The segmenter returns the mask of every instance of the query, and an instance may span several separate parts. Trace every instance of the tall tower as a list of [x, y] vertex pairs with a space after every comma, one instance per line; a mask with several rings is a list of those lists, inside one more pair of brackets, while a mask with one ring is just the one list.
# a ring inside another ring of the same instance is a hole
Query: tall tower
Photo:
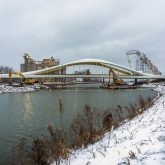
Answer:
[[28, 67], [30, 56], [27, 54], [29, 53], [24, 53], [23, 58], [24, 56], [24, 62], [25, 66], [24, 71], [26, 72], [30, 71], [28, 69]]

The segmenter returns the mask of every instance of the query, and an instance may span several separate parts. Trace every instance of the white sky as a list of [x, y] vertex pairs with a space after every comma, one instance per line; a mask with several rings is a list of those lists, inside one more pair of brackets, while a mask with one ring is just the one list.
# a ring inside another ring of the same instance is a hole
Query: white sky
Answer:
[[84, 58], [97, 58], [114, 62], [126, 66], [128, 66], [126, 51], [132, 49], [137, 49], [145, 53], [158, 68], [165, 74], [164, 60], [165, 62], [165, 45], [165, 1], [163, 0], [0, 0], [0, 60], [0, 65], [5, 65], [13, 67], [16, 71], [20, 69], [20, 65], [23, 61], [22, 55], [26, 51], [30, 56], [36, 60], [40, 60], [43, 58], [49, 58], [52, 56], [61, 60], [61, 63], [69, 62], [73, 60], [78, 60]]

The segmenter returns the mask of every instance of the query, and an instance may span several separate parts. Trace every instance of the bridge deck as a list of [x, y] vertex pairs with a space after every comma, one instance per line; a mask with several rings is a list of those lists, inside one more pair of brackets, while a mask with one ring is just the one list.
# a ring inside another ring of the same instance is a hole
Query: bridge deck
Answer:
[[[100, 75], [102, 74], [88, 75], [75, 75], [69, 74], [71, 75], [67, 74], [69, 75], [25, 75], [26, 78], [109, 78], [109, 75], [108, 74], [104, 74]], [[148, 75], [144, 76], [128, 76], [118, 75], [118, 78], [121, 79], [165, 79], [165, 75], [150, 75], [146, 76]], [[7, 78], [9, 77], [8, 74], [0, 74], [0, 78]], [[13, 78], [20, 78], [19, 76], [15, 75], [13, 75]]]

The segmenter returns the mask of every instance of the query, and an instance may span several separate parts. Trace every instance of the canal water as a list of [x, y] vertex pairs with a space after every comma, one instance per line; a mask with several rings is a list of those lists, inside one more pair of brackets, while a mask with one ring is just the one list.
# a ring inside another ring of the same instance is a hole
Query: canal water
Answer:
[[47, 129], [48, 123], [55, 127], [60, 127], [60, 123], [59, 104], [58, 100], [61, 99], [63, 104], [64, 110], [63, 117], [64, 123], [64, 127], [67, 129], [72, 121], [76, 116], [78, 112], [82, 112], [85, 105], [89, 105], [100, 110], [104, 110], [108, 108], [114, 109], [117, 105], [125, 106], [129, 105], [130, 102], [134, 104], [138, 102], [139, 95], [143, 96], [144, 98], [156, 95], [156, 92], [155, 92], [149, 88], [145, 88], [124, 90], [115, 90], [115, 91], [104, 89], [98, 89], [94, 88], [92, 89], [76, 88], [74, 89], [64, 89], [49, 91], [42, 91], [23, 93], [12, 93], [0, 94], [0, 165], [9, 164], [12, 152], [11, 151], [12, 147], [19, 143], [19, 139], [24, 137], [28, 140], [32, 140], [32, 138], [43, 135], [47, 135]]

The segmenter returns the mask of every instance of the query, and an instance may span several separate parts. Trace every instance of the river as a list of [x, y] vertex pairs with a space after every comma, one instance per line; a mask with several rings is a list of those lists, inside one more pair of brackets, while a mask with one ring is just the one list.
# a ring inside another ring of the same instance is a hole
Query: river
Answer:
[[77, 113], [83, 111], [85, 105], [89, 105], [94, 108], [102, 110], [108, 108], [115, 108], [118, 104], [122, 106], [127, 106], [130, 102], [135, 104], [138, 100], [139, 95], [142, 95], [144, 98], [150, 96], [157, 95], [151, 88], [145, 88], [122, 90], [116, 90], [114, 91], [106, 89], [88, 88], [90, 89], [82, 88], [75, 88], [73, 89], [64, 89], [48, 91], [44, 90], [42, 91], [22, 93], [12, 93], [0, 94], [0, 164], [9, 164], [11, 155], [11, 148], [17, 144], [22, 137], [25, 137], [28, 141], [35, 137], [47, 134], [47, 125], [50, 124], [56, 127], [60, 127], [60, 122], [59, 105], [58, 100], [61, 99], [63, 104], [64, 110], [63, 117], [64, 123], [64, 127], [67, 129], [74, 118], [76, 117]]

